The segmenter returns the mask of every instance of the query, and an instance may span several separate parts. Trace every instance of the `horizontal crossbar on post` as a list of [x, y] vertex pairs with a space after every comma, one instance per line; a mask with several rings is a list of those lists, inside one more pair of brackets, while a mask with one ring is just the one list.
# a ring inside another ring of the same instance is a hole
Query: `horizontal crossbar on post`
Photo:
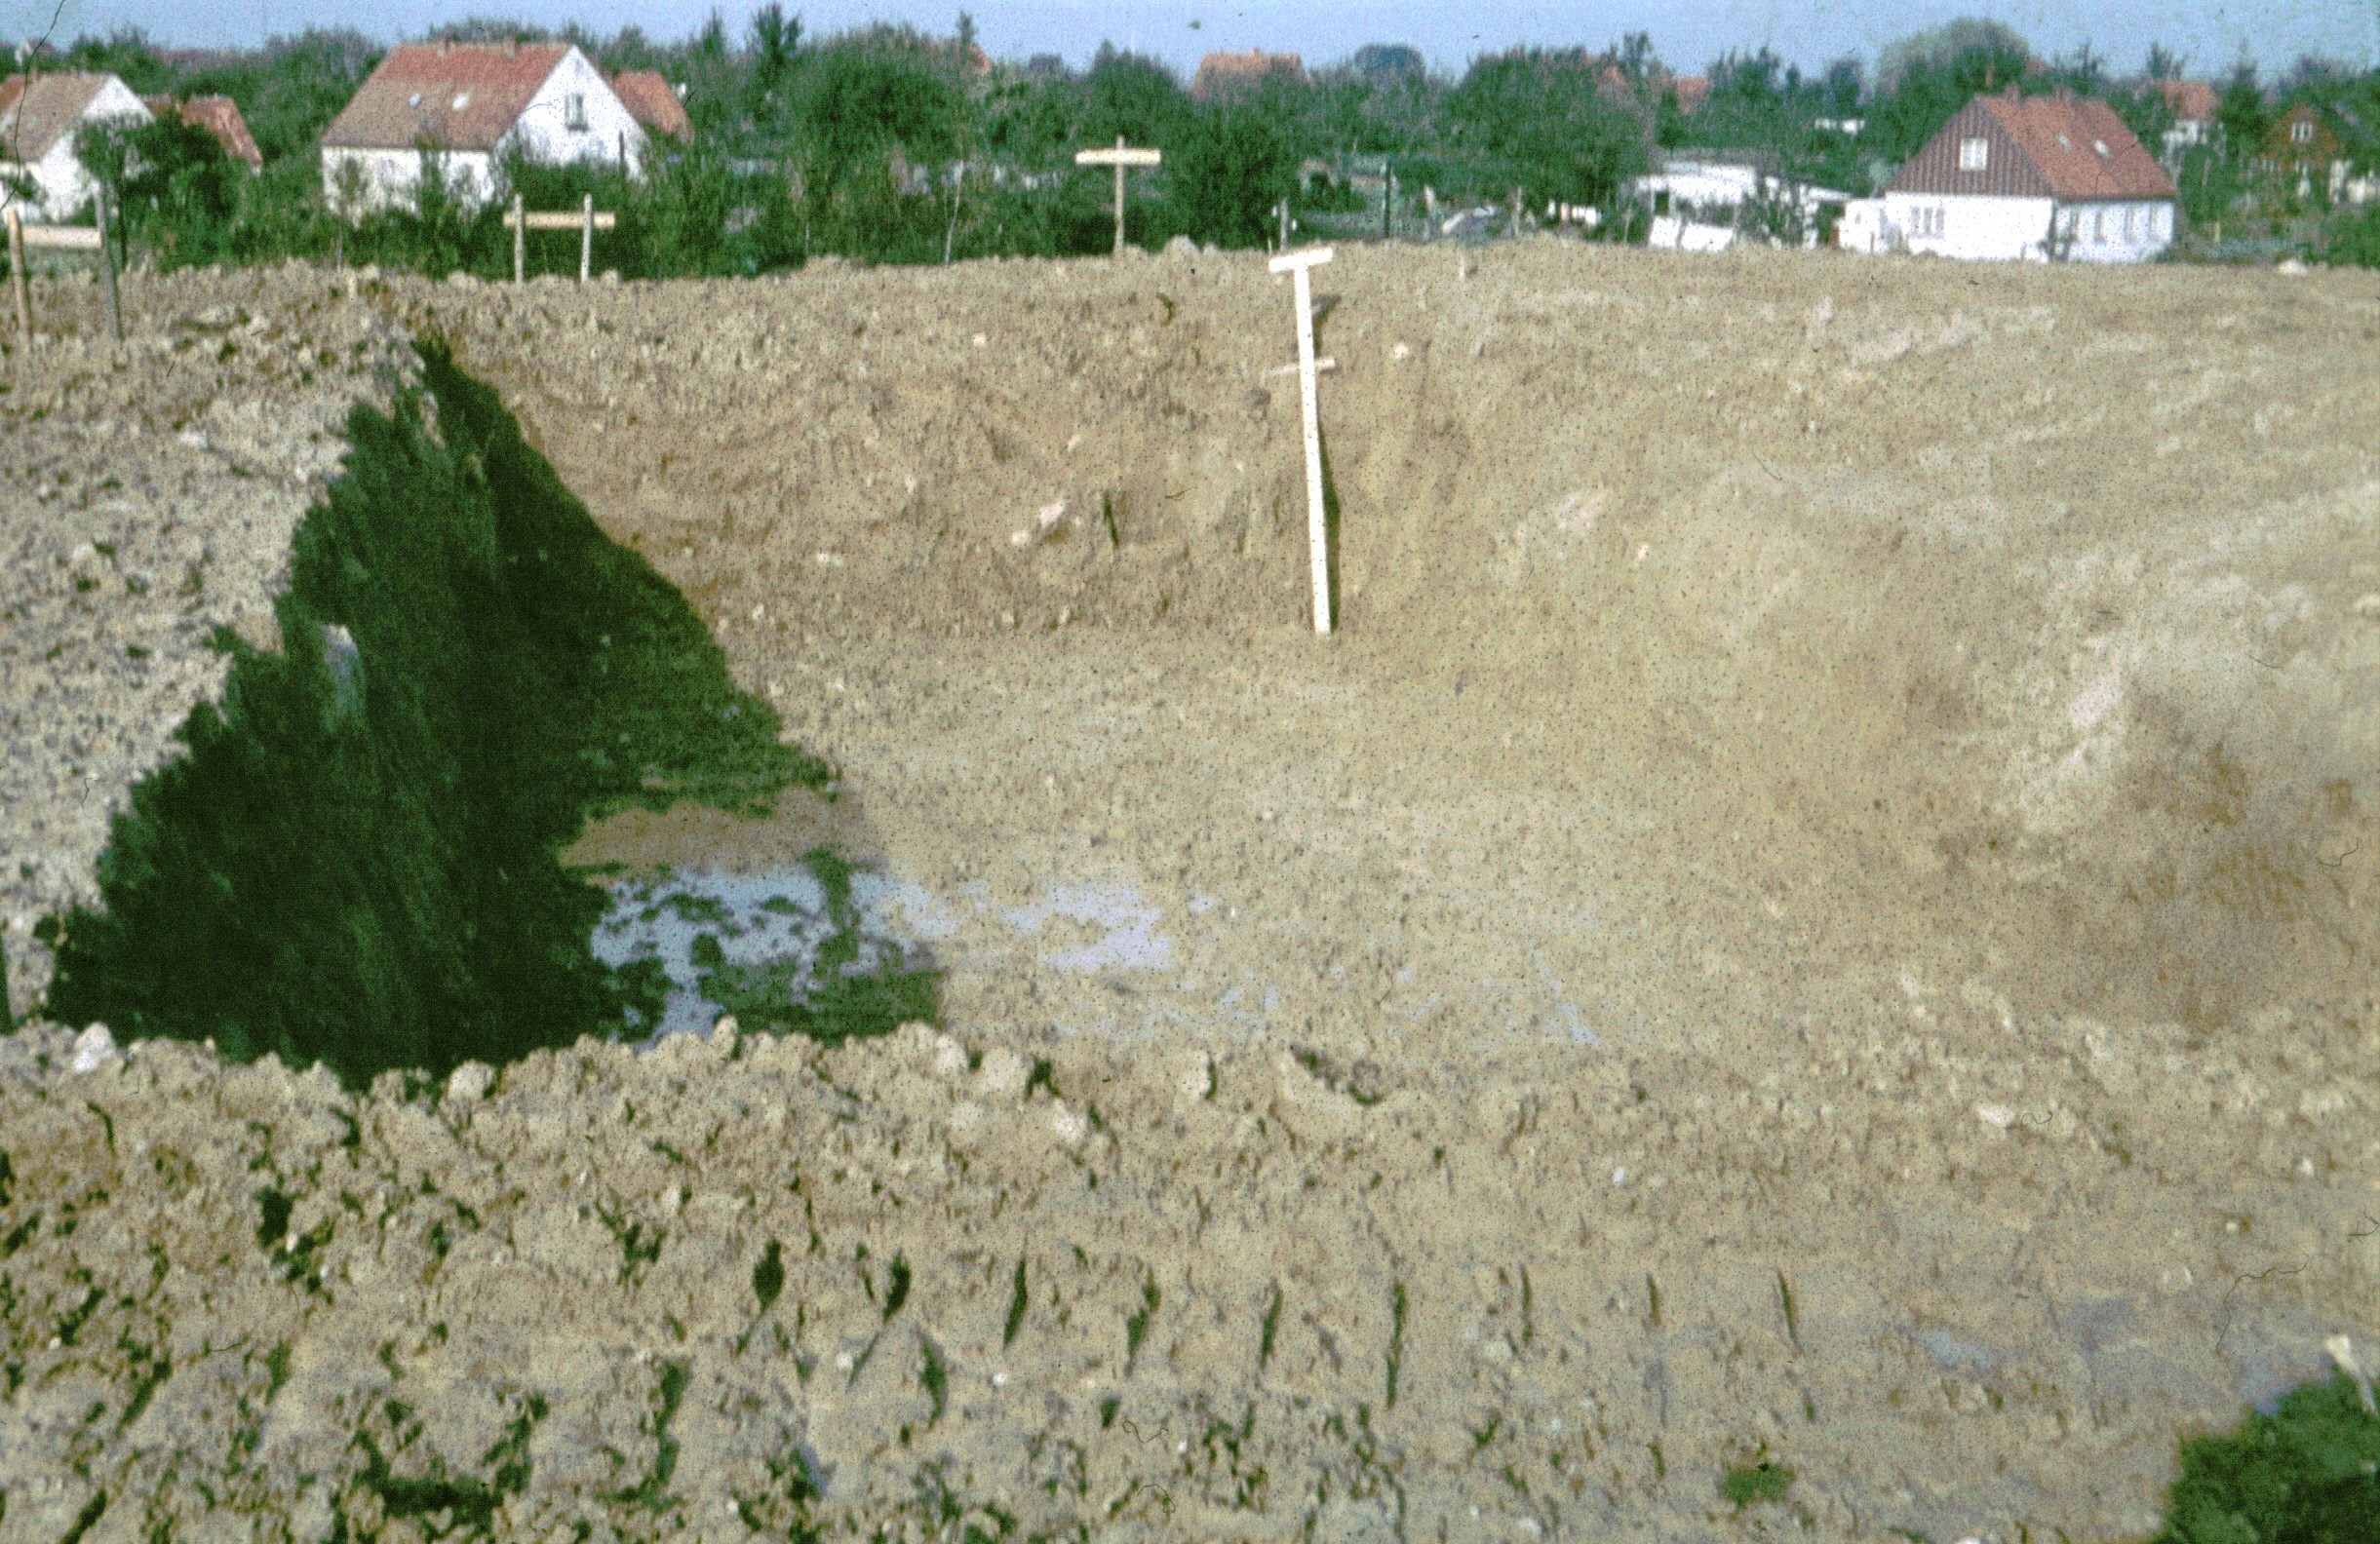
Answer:
[[[528, 231], [580, 231], [589, 223], [583, 212], [528, 212], [522, 222]], [[609, 212], [598, 212], [592, 217], [593, 229], [609, 230], [616, 228], [616, 214]], [[514, 229], [514, 214], [508, 211], [503, 217], [507, 229]]]
[[1161, 164], [1161, 151], [1154, 149], [1129, 148], [1118, 147], [1080, 150], [1075, 154], [1076, 165], [1091, 166], [1153, 167]]
[[99, 231], [95, 227], [36, 225], [26, 224], [21, 227], [24, 245], [29, 249], [44, 249], [96, 251], [100, 251]]

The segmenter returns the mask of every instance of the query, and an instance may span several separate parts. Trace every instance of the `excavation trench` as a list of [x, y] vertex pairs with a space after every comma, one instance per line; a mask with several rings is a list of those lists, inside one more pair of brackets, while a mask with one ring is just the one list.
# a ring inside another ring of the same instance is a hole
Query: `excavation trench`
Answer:
[[[800, 1537], [1440, 1538], [2149, 1538], [2165, 1518], [2231, 1516], [2231, 1493], [2173, 1494], [2176, 1444], [2259, 1410], [2354, 1439], [2288, 1448], [2338, 1484], [2294, 1493], [2353, 1523], [2373, 1511], [2350, 1379], [2283, 1397], [2374, 1334], [2372, 876], [2380, 501], [2380, 401], [2355, 388], [2376, 299], [2337, 276], [1971, 270], [1776, 255], [1694, 264], [1563, 246], [1490, 254], [1343, 251], [1324, 406], [1342, 516], [1343, 633], [1322, 643], [1303, 624], [1305, 516], [1282, 292], [1205, 259], [803, 275], [782, 284], [386, 288], [362, 299], [459, 351], [429, 367], [439, 434], [375, 419], [306, 538], [275, 650], [245, 658], [221, 725], [137, 799], [52, 1000], [195, 1034], [204, 916], [256, 985], [238, 1048], [302, 1061], [331, 1002], [383, 1065], [440, 1067], [490, 1021], [531, 1045], [499, 1077], [352, 1090], [163, 1041], [82, 1073], [60, 1023], [0, 1043], [0, 1478], [15, 1530], [286, 1517], [293, 1536], [648, 1534], [659, 1519]], [[789, 958], [834, 950], [885, 982], [842, 1001], [906, 1014], [922, 966], [946, 1025], [827, 1047], [807, 1034], [671, 1035], [643, 1055], [621, 1041], [729, 1010], [750, 1029], [796, 1028]], [[180, 307], [350, 305], [336, 280], [305, 274], [157, 280]], [[541, 921], [494, 941], [508, 888], [527, 885]], [[783, 747], [786, 733], [840, 771], [834, 797]]]
[[[521, 434], [495, 394], [429, 348], [420, 384], [386, 412], [356, 408], [344, 471], [297, 530], [289, 588], [276, 606], [280, 647], [260, 650], [224, 629], [216, 644], [236, 656], [224, 701], [195, 711], [180, 734], [188, 749], [137, 788], [99, 864], [103, 904], [44, 922], [59, 956], [48, 1014], [70, 1023], [106, 1022], [118, 1037], [209, 1040], [235, 1062], [274, 1054], [294, 1067], [321, 1062], [352, 1085], [398, 1068], [439, 1076], [467, 1059], [500, 1064], [587, 1034], [640, 1037], [661, 1022], [665, 984], [651, 965], [599, 960], [587, 946], [608, 893], [556, 855], [590, 818], [690, 801], [743, 816], [768, 810], [789, 790], [832, 800], [829, 769], [782, 742], [774, 710], [735, 689], [706, 630], [667, 582], [605, 536]], [[848, 1036], [933, 1014], [931, 967], [908, 961], [884, 983], [836, 969], [813, 981], [810, 960], [745, 994], [778, 1006], [782, 1026]], [[852, 963], [847, 931], [830, 926], [814, 944], [834, 966]]]

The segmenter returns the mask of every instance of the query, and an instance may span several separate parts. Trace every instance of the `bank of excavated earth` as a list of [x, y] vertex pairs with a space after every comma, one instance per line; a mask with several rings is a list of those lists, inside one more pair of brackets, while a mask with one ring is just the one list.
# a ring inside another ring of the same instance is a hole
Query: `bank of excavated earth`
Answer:
[[[748, 1536], [2140, 1538], [2156, 1528], [2178, 1444], [2327, 1370], [2323, 1338], [2380, 1336], [2380, 1013], [2368, 986], [2380, 714], [2380, 405], [2364, 388], [2380, 309], [2368, 276], [1974, 269], [1775, 253], [1697, 260], [1546, 244], [1488, 251], [1344, 250], [1318, 286], [1344, 635], [1318, 643], [1303, 624], [1304, 520], [1288, 295], [1245, 256], [804, 274], [760, 283], [488, 289], [287, 273], [135, 281], [126, 296], [137, 340], [208, 309], [364, 318], [449, 345], [611, 540], [644, 556], [710, 626], [731, 676], [840, 773], [835, 802], [789, 791], [772, 817], [634, 810], [590, 829], [573, 856], [639, 867], [777, 868], [824, 837], [929, 894], [1049, 918], [1027, 943], [953, 901], [940, 1025], [834, 1048], [728, 1033], [642, 1056], [593, 1043], [367, 1089], [159, 1041], [77, 1070], [67, 1030], [39, 1024], [0, 1044], [0, 1536]], [[1053, 891], [1130, 894], [1164, 947], [1081, 969]], [[82, 423], [72, 397], [24, 414], [0, 398], [15, 434]], [[56, 326], [92, 328], [91, 292], [46, 296]]]

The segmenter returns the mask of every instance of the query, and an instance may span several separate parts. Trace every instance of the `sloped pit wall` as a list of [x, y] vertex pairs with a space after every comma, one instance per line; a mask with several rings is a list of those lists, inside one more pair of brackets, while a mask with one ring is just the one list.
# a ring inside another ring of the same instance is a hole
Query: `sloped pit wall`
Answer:
[[685, 799], [758, 810], [791, 783], [825, 784], [827, 769], [780, 743], [775, 714], [733, 688], [705, 628], [643, 561], [609, 543], [522, 437], [496, 397], [430, 348], [420, 380], [386, 410], [355, 409], [344, 469], [297, 531], [274, 651], [217, 633], [236, 660], [220, 706], [200, 706], [180, 732], [189, 750], [137, 789], [98, 865], [103, 903], [44, 921], [59, 957], [48, 1016], [71, 1024], [103, 1020], [120, 1038], [212, 1039], [228, 1058], [324, 1063], [351, 1083], [394, 1067], [440, 1073], [466, 1060], [497, 1062], [622, 1025], [624, 1010], [656, 995], [654, 984], [613, 976], [585, 947], [605, 897], [554, 856], [590, 813]]

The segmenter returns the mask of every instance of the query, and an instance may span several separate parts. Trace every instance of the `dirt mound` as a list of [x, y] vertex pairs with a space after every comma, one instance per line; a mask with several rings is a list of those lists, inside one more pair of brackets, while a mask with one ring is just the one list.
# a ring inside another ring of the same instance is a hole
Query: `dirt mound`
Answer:
[[[934, 1537], [961, 1523], [991, 1536], [1705, 1538], [1736, 1525], [1836, 1537], [2133, 1535], [2151, 1528], [2175, 1432], [2318, 1371], [2325, 1306], [2367, 1300], [2373, 1260], [2343, 1247], [2356, 1200], [2333, 1191], [2367, 1157], [2369, 1031], [2295, 1022], [2291, 1072], [2254, 1070], [2228, 1052], [2103, 1049], [2104, 1030], [1979, 1058], [1883, 1033], [1736, 1058], [1539, 1056], [1414, 1079], [1297, 1044], [1118, 1057], [1082, 1041], [1043, 1062], [921, 1029], [828, 1054], [798, 1040], [678, 1037], [650, 1058], [590, 1045], [417, 1088], [393, 1073], [370, 1095], [157, 1041], [115, 1061], [44, 1030], [0, 1043], [8, 1290], [0, 1446], [8, 1538], [55, 1539], [96, 1508], [129, 1530], [185, 1533], [225, 1513], [280, 1519], [302, 1539], [488, 1524], [508, 1538], [593, 1525], [600, 1535]], [[1724, 1476], [1771, 1460], [1796, 1473], [1781, 1504], [1737, 1517]], [[2230, 1220], [2174, 1229], [2213, 1195]]]

